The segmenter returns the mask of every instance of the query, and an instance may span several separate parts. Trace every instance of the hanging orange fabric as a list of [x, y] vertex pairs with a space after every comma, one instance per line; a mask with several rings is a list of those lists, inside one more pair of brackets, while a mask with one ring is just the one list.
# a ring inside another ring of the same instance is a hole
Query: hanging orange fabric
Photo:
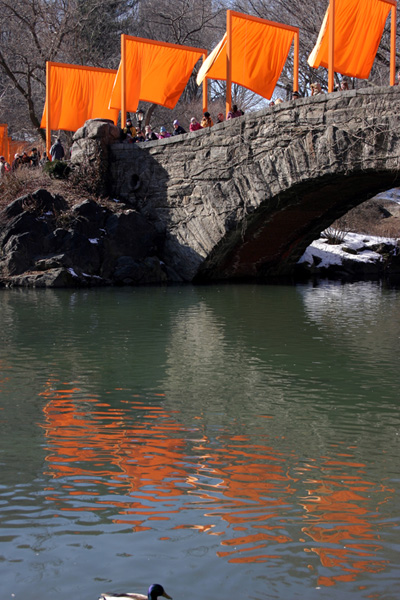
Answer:
[[[231, 37], [232, 50], [231, 67], [231, 76], [232, 82], [241, 85], [266, 98], [271, 97], [285, 63], [296, 32], [298, 32], [298, 28], [272, 22], [231, 11], [232, 26]], [[206, 60], [197, 77], [197, 83], [200, 84], [204, 78], [227, 80], [226, 54], [227, 33], [221, 41]]]
[[[136, 111], [140, 100], [161, 105], [171, 109], [175, 107], [190, 77], [196, 62], [208, 51], [200, 48], [194, 48], [128, 36], [122, 36], [125, 40], [126, 72], [126, 110], [132, 112]], [[122, 71], [122, 62], [119, 67], [112, 92], [109, 106], [117, 109], [121, 109]]]
[[21, 154], [28, 149], [30, 145], [29, 142], [24, 141], [20, 140], [14, 140], [11, 138], [9, 138], [9, 159], [10, 165], [13, 160], [16, 153], [17, 154]]
[[[368, 78], [378, 49], [388, 15], [396, 0], [335, 0], [334, 65], [334, 70], [343, 75], [364, 79]], [[314, 68], [322, 66], [328, 68], [329, 23], [330, 17], [330, 7], [328, 7], [319, 33], [317, 42], [308, 59], [309, 65]]]
[[8, 125], [6, 124], [0, 124], [0, 155], [4, 156], [8, 161], [9, 148], [8, 150]]
[[[47, 92], [50, 104], [50, 130], [62, 130], [75, 131], [82, 126], [89, 119], [99, 118], [110, 119], [116, 124], [118, 117], [118, 110], [109, 109], [108, 102], [117, 71], [115, 70], [48, 62], [47, 65], [50, 88]], [[47, 105], [46, 101], [41, 122], [41, 127], [46, 128]]]
[[197, 84], [200, 85], [206, 77], [211, 79], [226, 80], [226, 54], [227, 34], [226, 32], [221, 40], [211, 52], [203, 63], [198, 73], [196, 80]]

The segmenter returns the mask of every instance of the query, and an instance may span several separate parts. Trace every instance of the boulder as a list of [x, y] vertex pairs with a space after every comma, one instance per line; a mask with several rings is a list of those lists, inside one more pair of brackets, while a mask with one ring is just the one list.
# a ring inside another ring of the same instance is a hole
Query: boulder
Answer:
[[0, 221], [0, 285], [31, 287], [70, 287], [100, 285], [132, 285], [164, 283], [173, 277], [173, 271], [166, 268], [157, 257], [163, 240], [159, 233], [144, 216], [132, 209], [116, 212], [91, 200], [85, 200], [62, 212], [67, 205], [61, 197], [54, 197], [45, 190], [39, 190], [34, 194], [20, 198], [2, 210]]
[[72, 166], [79, 166], [80, 169], [86, 169], [89, 174], [91, 171], [91, 167], [94, 167], [93, 172], [97, 179], [97, 187], [105, 194], [109, 186], [109, 176], [108, 172], [109, 154], [109, 149], [112, 144], [120, 140], [121, 130], [109, 120], [93, 119], [85, 122], [84, 126], [77, 130], [73, 137], [73, 144], [71, 148], [71, 160]]
[[103, 228], [106, 220], [111, 215], [111, 211], [103, 207], [93, 200], [86, 200], [73, 206], [71, 212], [74, 223], [74, 229], [89, 238], [95, 238], [99, 235], [99, 231]]
[[10, 275], [14, 275], [22, 273], [32, 267], [36, 256], [46, 252], [46, 238], [49, 232], [49, 228], [46, 222], [38, 219], [31, 213], [24, 212], [18, 215], [9, 221], [8, 226], [3, 223], [0, 232], [0, 261], [1, 269]]
[[24, 287], [45, 288], [50, 287], [54, 288], [75, 287], [80, 287], [83, 283], [76, 273], [72, 269], [62, 268], [56, 268], [41, 272], [30, 272], [16, 276], [10, 277], [7, 282], [7, 287]]
[[75, 269], [80, 270], [91, 275], [99, 273], [102, 260], [102, 253], [96, 237], [93, 241], [85, 235], [74, 229], [70, 228], [69, 230], [63, 233], [63, 235], [58, 235], [53, 242], [54, 251], [59, 254], [68, 256], [69, 262]]
[[121, 285], [135, 285], [152, 284], [167, 283], [167, 276], [160, 260], [156, 257], [149, 257], [142, 260], [136, 260], [129, 256], [123, 256], [117, 259], [113, 276], [114, 283]]
[[157, 255], [161, 244], [160, 235], [156, 230], [141, 214], [134, 210], [127, 210], [123, 212], [112, 214], [108, 219], [105, 225], [105, 236], [102, 240], [104, 251], [104, 261], [102, 266], [101, 275], [106, 278], [112, 277], [115, 270], [118, 259], [122, 257], [129, 257], [136, 261], [137, 260], [141, 261], [150, 256]]
[[23, 196], [10, 203], [4, 210], [0, 211], [0, 224], [12, 218], [21, 214], [27, 210], [33, 212], [38, 216], [52, 211], [52, 213], [66, 210], [67, 204], [61, 196], [57, 195], [54, 196], [44, 189], [39, 189], [34, 192]]

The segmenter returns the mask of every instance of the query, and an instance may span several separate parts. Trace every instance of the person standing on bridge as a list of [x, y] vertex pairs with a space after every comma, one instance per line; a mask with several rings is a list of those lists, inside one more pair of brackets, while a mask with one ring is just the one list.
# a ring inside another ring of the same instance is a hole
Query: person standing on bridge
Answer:
[[152, 129], [150, 125], [146, 125], [145, 128], [145, 141], [149, 141], [158, 140], [158, 138], [156, 134], [152, 131]]
[[321, 84], [317, 82], [315, 82], [311, 84], [311, 96], [313, 96], [322, 95], [323, 93], [321, 86]]
[[147, 141], [146, 140], [145, 133], [141, 128], [139, 131], [138, 129], [137, 135], [135, 138], [135, 143], [139, 143]]
[[244, 113], [242, 110], [238, 109], [237, 105], [233, 105], [231, 110], [229, 111], [227, 116], [227, 120], [239, 117], [245, 114]]
[[132, 142], [134, 138], [135, 138], [137, 134], [137, 130], [136, 129], [133, 125], [131, 119], [128, 118], [126, 122], [126, 126], [123, 128], [122, 132], [122, 136], [123, 140], [128, 140], [126, 141]]
[[161, 139], [167, 138], [171, 137], [171, 135], [166, 129], [164, 126], [161, 126], [160, 131], [159, 135], [158, 133], [158, 138]]
[[213, 122], [212, 120], [209, 112], [205, 112], [203, 118], [201, 122], [201, 128], [206, 128], [211, 127], [213, 126]]
[[173, 123], [174, 130], [172, 134], [173, 136], [178, 135], [186, 133], [185, 129], [181, 126], [178, 120], [174, 120]]
[[197, 131], [201, 129], [202, 128], [200, 124], [195, 117], [192, 117], [191, 120], [189, 128], [191, 132]]

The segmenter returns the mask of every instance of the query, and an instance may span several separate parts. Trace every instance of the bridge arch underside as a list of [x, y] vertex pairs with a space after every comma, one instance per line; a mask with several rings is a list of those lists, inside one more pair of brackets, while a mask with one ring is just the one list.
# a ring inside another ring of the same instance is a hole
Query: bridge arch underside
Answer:
[[291, 277], [298, 261], [308, 246], [328, 227], [351, 209], [381, 192], [400, 185], [399, 171], [387, 170], [364, 170], [344, 173], [327, 174], [313, 181], [301, 182], [261, 204], [252, 214], [247, 216], [234, 230], [227, 233], [201, 265], [193, 282], [204, 282], [212, 280], [242, 280], [257, 279], [266, 280]]

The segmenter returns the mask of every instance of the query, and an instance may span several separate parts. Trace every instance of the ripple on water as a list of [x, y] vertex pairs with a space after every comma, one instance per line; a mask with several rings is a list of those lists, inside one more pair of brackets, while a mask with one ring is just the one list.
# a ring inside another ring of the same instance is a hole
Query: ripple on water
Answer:
[[130, 587], [132, 579], [143, 581], [143, 590], [154, 575], [154, 565], [165, 583], [180, 573], [170, 595], [178, 596], [201, 579], [201, 594], [213, 596], [218, 583], [226, 597], [325, 598], [392, 596], [396, 586], [395, 559], [398, 551], [399, 431], [397, 362], [399, 297], [365, 286], [327, 289], [235, 286], [212, 291], [207, 288], [148, 291], [35, 295], [37, 306], [28, 296], [11, 294], [4, 306], [4, 327], [0, 332], [0, 421], [2, 474], [0, 492], [0, 576], [7, 595], [28, 596], [33, 584], [43, 598], [92, 597], [98, 581]]

